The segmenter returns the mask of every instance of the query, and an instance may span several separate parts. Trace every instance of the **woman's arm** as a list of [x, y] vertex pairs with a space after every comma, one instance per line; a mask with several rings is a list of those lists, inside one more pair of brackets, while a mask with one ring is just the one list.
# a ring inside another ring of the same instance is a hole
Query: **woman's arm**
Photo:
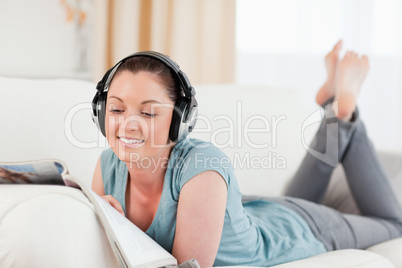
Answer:
[[103, 196], [105, 195], [103, 182], [101, 168], [101, 159], [99, 156], [99, 158], [96, 165], [93, 177], [92, 186], [92, 190], [98, 194], [99, 196]]
[[194, 177], [184, 185], [181, 191], [178, 204], [176, 230], [172, 253], [177, 259], [179, 264], [194, 258], [197, 260], [201, 267], [212, 267], [217, 253], [222, 233], [227, 199], [227, 186], [225, 181], [220, 174], [214, 171], [204, 171]]

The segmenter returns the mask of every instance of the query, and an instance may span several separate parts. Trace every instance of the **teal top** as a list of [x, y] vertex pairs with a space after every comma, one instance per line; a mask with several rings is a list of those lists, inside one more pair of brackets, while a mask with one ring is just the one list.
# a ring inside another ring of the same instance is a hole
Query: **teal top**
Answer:
[[[196, 175], [204, 171], [211, 170], [218, 172], [226, 182], [228, 189], [227, 202], [223, 230], [219, 247], [214, 266], [242, 265], [257, 266], [269, 266], [309, 257], [326, 251], [323, 244], [316, 239], [306, 222], [297, 214], [291, 210], [277, 203], [265, 200], [258, 200], [242, 203], [241, 195], [232, 164], [226, 155], [210, 143], [194, 139], [184, 139], [175, 146], [172, 150], [164, 180], [164, 184], [161, 199], [154, 219], [146, 233], [168, 251], [172, 252], [173, 243], [175, 234], [177, 206], [181, 190], [184, 184]], [[110, 148], [101, 154], [101, 165], [105, 194], [114, 196], [120, 203], [125, 211], [125, 194], [128, 175], [128, 170], [125, 162], [120, 161]]]

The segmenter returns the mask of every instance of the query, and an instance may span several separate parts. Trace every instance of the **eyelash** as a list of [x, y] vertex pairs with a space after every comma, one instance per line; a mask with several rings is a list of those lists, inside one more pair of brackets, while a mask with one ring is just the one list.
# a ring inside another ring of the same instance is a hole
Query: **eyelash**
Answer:
[[142, 114], [148, 117], [155, 117], [156, 115], [157, 114], [153, 114], [145, 113], [143, 112]]
[[115, 109], [111, 109], [110, 112], [113, 113], [121, 113], [125, 111], [123, 110]]
[[[111, 113], [115, 113], [119, 114], [124, 112], [124, 110], [115, 109], [111, 109], [110, 111]], [[152, 114], [143, 112], [141, 113], [147, 117], [155, 117], [156, 115], [157, 114]]]

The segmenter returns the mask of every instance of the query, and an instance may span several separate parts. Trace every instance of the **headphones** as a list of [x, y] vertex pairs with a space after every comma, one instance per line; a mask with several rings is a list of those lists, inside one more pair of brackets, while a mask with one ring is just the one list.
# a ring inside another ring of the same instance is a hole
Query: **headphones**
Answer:
[[107, 95], [111, 81], [115, 73], [121, 64], [128, 59], [141, 56], [149, 57], [160, 61], [170, 69], [175, 81], [176, 89], [180, 91], [180, 96], [175, 104], [169, 132], [170, 141], [177, 142], [183, 139], [193, 130], [196, 123], [196, 118], [198, 113], [197, 102], [195, 98], [195, 89], [191, 85], [185, 73], [181, 71], [179, 65], [165, 55], [154, 51], [145, 51], [143, 52], [138, 52], [130, 55], [121, 60], [117, 64], [107, 71], [101, 81], [99, 81], [96, 87], [97, 91], [92, 102], [92, 119], [102, 134], [106, 137], [105, 125], [106, 105]]

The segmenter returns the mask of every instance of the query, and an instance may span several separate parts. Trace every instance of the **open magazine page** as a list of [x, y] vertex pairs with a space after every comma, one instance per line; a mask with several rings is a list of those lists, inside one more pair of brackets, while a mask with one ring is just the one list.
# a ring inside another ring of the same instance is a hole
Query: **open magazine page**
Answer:
[[62, 176], [68, 172], [64, 164], [60, 161], [53, 159], [48, 159], [46, 160], [41, 160], [29, 162], [1, 163], [0, 164], [0, 184], [44, 184], [61, 185], [65, 185]]
[[70, 180], [78, 183], [82, 191], [86, 194], [88, 198], [93, 204], [100, 220], [104, 228], [112, 248], [115, 252], [116, 256], [124, 267], [131, 267], [135, 268], [146, 267], [160, 267], [170, 265], [177, 265], [177, 260], [168, 252], [164, 249], [141, 230], [94, 192], [87, 188], [74, 178], [66, 174], [65, 179], [67, 184], [71, 184]]

